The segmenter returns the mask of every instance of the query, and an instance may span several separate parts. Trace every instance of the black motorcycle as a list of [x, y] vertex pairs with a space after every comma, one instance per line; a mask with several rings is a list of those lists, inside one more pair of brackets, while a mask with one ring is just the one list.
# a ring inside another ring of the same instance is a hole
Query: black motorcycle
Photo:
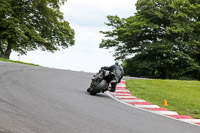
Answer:
[[110, 82], [111, 83], [117, 83], [117, 81], [116, 77], [114, 73], [106, 70], [101, 69], [95, 76], [94, 74], [94, 78], [93, 78], [90, 86], [87, 90], [87, 92], [88, 92], [92, 95], [96, 95], [98, 93], [103, 92], [103, 93], [108, 90]]

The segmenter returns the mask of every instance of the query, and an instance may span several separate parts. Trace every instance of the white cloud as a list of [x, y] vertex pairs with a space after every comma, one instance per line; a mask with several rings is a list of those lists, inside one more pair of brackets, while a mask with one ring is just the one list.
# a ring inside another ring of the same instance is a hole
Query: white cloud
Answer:
[[[110, 29], [103, 24], [107, 21], [106, 18], [107, 15], [117, 15], [120, 17], [128, 17], [132, 15], [135, 10], [135, 6], [136, 0], [68, 0], [65, 5], [61, 7], [61, 11], [64, 13], [65, 19], [69, 22], [71, 27], [75, 30], [75, 38], [76, 42], [75, 46], [70, 47], [67, 49], [58, 51], [54, 53], [43, 52], [39, 50], [30, 52], [28, 52], [27, 56], [21, 56], [20, 61], [38, 64], [42, 66], [57, 68], [63, 69], [67, 69], [79, 71], [93, 72], [97, 72], [101, 66], [108, 66], [114, 63], [113, 52], [110, 53], [111, 50], [99, 49], [99, 45], [101, 41], [101, 39], [105, 37], [99, 33], [100, 29], [104, 31]], [[11, 53], [11, 60], [19, 60], [17, 53]]]
[[134, 13], [135, 11], [135, 6], [136, 0], [68, 0], [68, 1], [65, 5], [61, 7], [61, 11], [64, 12], [64, 15], [67, 20], [69, 20], [74, 23], [89, 26], [93, 26], [97, 27], [102, 26], [100, 27], [105, 26], [103, 23], [107, 21], [106, 16], [111, 15], [117, 15], [120, 17], [128, 17]]
[[[58, 51], [54, 53], [51, 53], [38, 50], [36, 51], [28, 52], [27, 56], [21, 56], [20, 59], [22, 61], [38, 64], [42, 66], [57, 68], [63, 69], [67, 69], [79, 71], [94, 72], [98, 71], [101, 66], [104, 65], [112, 65], [114, 60], [111, 53], [110, 54], [108, 50], [98, 48], [100, 43], [103, 36], [97, 32], [101, 29], [95, 28], [85, 27], [73, 24], [72, 25], [72, 26], [76, 31], [75, 37], [77, 38], [76, 41], [76, 45], [72, 46], [67, 49]], [[11, 59], [15, 60], [19, 60], [17, 53], [13, 53], [11, 57]]]

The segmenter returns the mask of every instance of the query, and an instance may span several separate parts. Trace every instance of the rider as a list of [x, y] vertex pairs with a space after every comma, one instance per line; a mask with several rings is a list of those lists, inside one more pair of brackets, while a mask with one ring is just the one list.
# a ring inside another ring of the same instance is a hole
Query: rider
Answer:
[[121, 83], [120, 82], [124, 74], [124, 71], [122, 66], [122, 62], [118, 60], [116, 60], [115, 65], [109, 66], [111, 67], [105, 67], [107, 66], [100, 68], [102, 69], [110, 71], [114, 73], [116, 77], [117, 82], [112, 83], [111, 81], [111, 88], [108, 89], [112, 92], [114, 92], [115, 91], [117, 83]]

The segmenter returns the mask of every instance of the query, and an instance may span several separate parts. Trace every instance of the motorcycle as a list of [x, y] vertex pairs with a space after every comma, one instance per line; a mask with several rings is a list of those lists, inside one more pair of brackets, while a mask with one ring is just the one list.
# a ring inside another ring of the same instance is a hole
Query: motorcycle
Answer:
[[94, 74], [94, 78], [93, 78], [89, 88], [87, 90], [88, 93], [89, 91], [90, 95], [96, 95], [97, 93], [101, 93], [101, 92], [103, 93], [108, 90], [110, 82], [111, 83], [117, 83], [117, 81], [116, 77], [114, 73], [106, 70], [101, 69], [95, 76]]

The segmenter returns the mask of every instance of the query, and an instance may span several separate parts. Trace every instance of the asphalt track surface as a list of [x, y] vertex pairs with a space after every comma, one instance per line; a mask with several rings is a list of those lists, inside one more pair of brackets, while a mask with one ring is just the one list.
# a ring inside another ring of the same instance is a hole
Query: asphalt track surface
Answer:
[[99, 94], [96, 96], [90, 96], [86, 91], [92, 77], [91, 73], [78, 72], [46, 68], [10, 63], [0, 62], [0, 133], [200, 133], [200, 127], [171, 119], [125, 105], [112, 99], [105, 94]]

